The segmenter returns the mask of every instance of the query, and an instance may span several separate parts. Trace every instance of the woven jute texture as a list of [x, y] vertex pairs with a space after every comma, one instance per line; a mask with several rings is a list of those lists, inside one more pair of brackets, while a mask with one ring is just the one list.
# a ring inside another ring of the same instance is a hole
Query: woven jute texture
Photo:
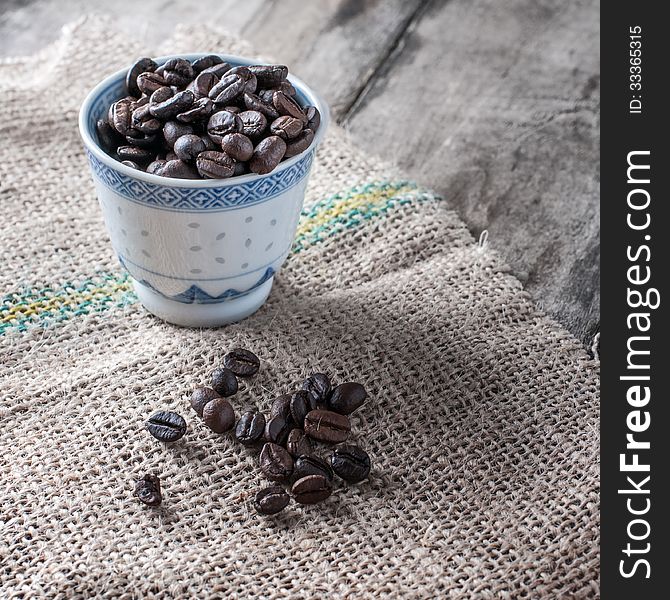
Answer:
[[[540, 312], [487, 243], [474, 240], [446, 202], [400, 178], [396, 172], [356, 150], [335, 127], [319, 151], [296, 244], [264, 308], [240, 324], [210, 331], [172, 327], [147, 314], [138, 304], [110, 249], [76, 127], [77, 110], [86, 92], [102, 77], [142, 55], [208, 50], [250, 55], [252, 51], [237, 39], [203, 28], [181, 28], [160, 48], [144, 48], [117, 32], [109, 21], [87, 18], [67, 28], [59, 41], [37, 56], [0, 63], [0, 181], [2, 266], [0, 456], [0, 598], [14, 598], [591, 598], [599, 596], [598, 367], [576, 340]], [[374, 466], [369, 481], [353, 486], [338, 485], [326, 503], [307, 508], [293, 503], [279, 517], [261, 518], [250, 505], [255, 492], [265, 484], [252, 451], [207, 430], [188, 407], [188, 396], [233, 345], [247, 347], [262, 357], [261, 371], [232, 400], [238, 416], [248, 404], [267, 410], [272, 398], [295, 387], [309, 372], [326, 371], [336, 381], [361, 380], [370, 392], [369, 402], [353, 416], [353, 440], [369, 450]], [[189, 419], [189, 431], [180, 442], [166, 447], [147, 435], [142, 422], [158, 408], [176, 409]], [[131, 496], [135, 479], [147, 471], [161, 475], [165, 502], [158, 510], [142, 506]]]

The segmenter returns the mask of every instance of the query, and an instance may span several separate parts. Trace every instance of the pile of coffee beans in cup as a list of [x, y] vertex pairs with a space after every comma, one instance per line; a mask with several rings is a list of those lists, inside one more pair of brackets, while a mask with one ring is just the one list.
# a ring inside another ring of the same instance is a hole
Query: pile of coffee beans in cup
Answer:
[[[347, 443], [351, 432], [350, 415], [362, 406], [368, 396], [364, 386], [356, 382], [346, 382], [333, 387], [328, 376], [322, 373], [315, 373], [303, 381], [300, 388], [281, 395], [273, 400], [267, 413], [247, 407], [237, 421], [230, 399], [239, 389], [238, 378], [252, 377], [260, 370], [260, 359], [248, 349], [234, 348], [223, 357], [223, 365], [212, 372], [209, 386], [197, 387], [190, 396], [191, 408], [215, 434], [232, 431], [236, 440], [245, 446], [259, 448], [258, 464], [261, 474], [272, 483], [256, 493], [253, 505], [260, 514], [269, 515], [278, 513], [288, 506], [292, 498], [299, 504], [307, 505], [322, 502], [332, 494], [336, 476], [346, 483], [359, 483], [368, 477], [371, 465], [369, 455], [359, 446]], [[187, 426], [183, 416], [170, 411], [157, 411], [144, 423], [149, 433], [162, 442], [174, 442], [185, 434]], [[156, 475], [150, 474], [137, 481], [135, 495], [144, 503], [153, 506], [161, 504], [160, 482]], [[319, 455], [320, 448], [333, 447], [325, 459]]]
[[288, 80], [288, 68], [283, 65], [232, 66], [216, 55], [207, 55], [192, 61], [180, 57], [171, 58], [160, 66], [150, 58], [139, 58], [128, 71], [125, 83], [127, 95], [111, 105], [105, 118], [98, 120], [96, 126], [100, 144], [106, 152], [127, 166], [164, 177], [192, 179], [221, 179], [249, 173], [266, 174], [274, 170], [281, 161], [301, 153], [309, 147], [320, 124], [320, 113], [315, 106], [302, 106], [296, 98], [296, 90]]

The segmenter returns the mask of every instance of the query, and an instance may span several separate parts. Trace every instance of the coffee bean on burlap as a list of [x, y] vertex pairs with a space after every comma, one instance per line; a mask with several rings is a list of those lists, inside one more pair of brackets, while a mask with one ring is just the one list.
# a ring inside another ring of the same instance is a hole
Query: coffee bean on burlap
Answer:
[[283, 394], [273, 400], [270, 409], [270, 418], [274, 417], [279, 416], [288, 421], [292, 421], [290, 409], [291, 394]]
[[187, 426], [185, 419], [177, 413], [170, 411], [158, 411], [150, 416], [144, 425], [150, 434], [157, 439], [164, 442], [173, 442], [181, 438], [185, 434]]
[[250, 445], [259, 441], [263, 438], [265, 431], [266, 421], [263, 414], [255, 410], [249, 410], [243, 414], [237, 424], [235, 431], [235, 436], [238, 441], [245, 445]]
[[289, 434], [293, 427], [293, 423], [290, 421], [280, 416], [275, 416], [266, 421], [265, 433], [264, 434], [265, 440], [282, 446], [285, 444]]
[[134, 490], [134, 495], [143, 503], [149, 506], [157, 506], [161, 504], [162, 500], [160, 479], [154, 474], [145, 474], [142, 478], [137, 481]]
[[235, 416], [234, 411], [229, 401], [224, 398], [215, 398], [207, 403], [203, 408], [202, 416], [204, 424], [210, 428], [214, 433], [223, 433], [233, 428], [235, 424]]
[[310, 398], [310, 405], [312, 409], [315, 409], [322, 405], [324, 405], [331, 389], [331, 384], [327, 375], [323, 373], [315, 373], [303, 381], [301, 388], [306, 391]]
[[304, 431], [298, 428], [294, 428], [290, 432], [286, 441], [286, 450], [294, 457], [298, 457], [302, 455], [310, 455], [313, 451], [312, 445], [308, 436], [304, 432]]
[[137, 79], [140, 74], [144, 72], [154, 72], [158, 65], [150, 58], [144, 57], [146, 58], [141, 58], [136, 61], [127, 72], [125, 81], [128, 94], [135, 96], [139, 96], [141, 93], [137, 85]]
[[291, 493], [296, 501], [301, 504], [314, 504], [323, 501], [331, 495], [332, 491], [332, 486], [328, 479], [322, 475], [310, 475], [299, 479], [294, 483], [291, 489]]
[[246, 349], [240, 348], [234, 348], [224, 355], [223, 360], [224, 367], [230, 369], [233, 373], [239, 377], [249, 377], [254, 375], [258, 372], [260, 365], [260, 359], [252, 352]]
[[267, 478], [273, 481], [285, 481], [289, 479], [293, 471], [293, 459], [286, 449], [275, 443], [267, 442], [262, 448], [259, 459], [260, 469]]
[[233, 176], [235, 161], [224, 152], [212, 151], [203, 151], [196, 157], [196, 167], [199, 174], [204, 178], [221, 179]]
[[320, 475], [325, 477], [332, 482], [334, 475], [333, 470], [327, 462], [317, 456], [311, 455], [301, 455], [295, 459], [294, 466], [293, 476], [297, 479], [311, 475]]
[[232, 158], [237, 161], [246, 161], [250, 159], [253, 153], [253, 144], [249, 137], [241, 133], [231, 133], [223, 136], [221, 143], [222, 150]]
[[307, 149], [311, 144], [314, 138], [314, 132], [308, 128], [302, 131], [297, 137], [287, 143], [286, 149], [284, 155], [285, 158], [289, 158], [298, 155]]
[[270, 172], [277, 166], [284, 156], [287, 147], [285, 142], [279, 137], [274, 135], [262, 139], [255, 148], [253, 155], [249, 162], [249, 169], [253, 172], [259, 174], [265, 174]]
[[265, 515], [272, 515], [282, 511], [290, 503], [290, 495], [280, 486], [270, 486], [259, 491], [256, 495], [254, 501], [254, 506], [258, 513]]
[[290, 411], [293, 421], [298, 427], [302, 427], [305, 417], [312, 409], [317, 407], [312, 407], [310, 401], [310, 397], [307, 391], [303, 390], [299, 390], [291, 394], [290, 405]]
[[211, 386], [221, 397], [228, 397], [237, 393], [238, 389], [238, 382], [234, 373], [230, 369], [223, 367], [225, 368], [218, 368], [213, 371], [211, 377]]
[[329, 410], [345, 415], [349, 415], [359, 408], [365, 401], [367, 397], [367, 392], [362, 384], [355, 382], [348, 382], [339, 385], [334, 388], [328, 397], [326, 405]]
[[351, 445], [343, 445], [336, 449], [330, 458], [330, 465], [335, 473], [344, 480], [351, 483], [356, 483], [362, 481], [368, 477], [371, 466], [371, 462], [367, 453], [357, 446]]
[[191, 406], [198, 416], [202, 417], [204, 406], [210, 401], [219, 397], [219, 394], [213, 389], [209, 387], [200, 386], [193, 391], [190, 398], [190, 402]]
[[327, 410], [317, 409], [307, 414], [304, 421], [304, 429], [307, 435], [316, 440], [328, 443], [338, 443], [346, 441], [350, 434], [351, 426], [347, 416]]

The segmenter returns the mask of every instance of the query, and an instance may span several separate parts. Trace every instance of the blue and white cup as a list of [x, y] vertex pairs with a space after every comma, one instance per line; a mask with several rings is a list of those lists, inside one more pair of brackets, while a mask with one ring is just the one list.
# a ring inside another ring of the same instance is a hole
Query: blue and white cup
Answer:
[[[304, 152], [280, 163], [273, 172], [263, 175], [252, 174], [220, 180], [195, 180], [166, 178], [133, 169], [112, 158], [100, 147], [95, 122], [105, 115], [111, 103], [125, 96], [125, 69], [106, 78], [89, 93], [80, 109], [79, 127], [85, 146], [104, 220], [115, 252], [122, 266], [130, 275], [138, 298], [146, 309], [163, 320], [183, 326], [202, 327], [217, 326], [243, 319], [260, 308], [269, 295], [274, 279], [287, 257], [293, 242], [315, 153], [329, 122], [329, 111], [323, 100], [299, 79], [289, 75], [301, 105], [315, 105], [321, 113], [321, 124], [312, 143]], [[255, 64], [252, 60], [221, 54], [223, 60], [234, 65]], [[192, 60], [205, 54], [179, 55]], [[155, 60], [159, 65], [172, 57], [166, 56]]]

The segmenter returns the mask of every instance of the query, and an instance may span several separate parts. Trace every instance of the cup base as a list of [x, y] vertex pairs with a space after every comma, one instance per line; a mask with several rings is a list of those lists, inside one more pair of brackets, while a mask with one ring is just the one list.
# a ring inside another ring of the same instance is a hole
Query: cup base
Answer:
[[167, 299], [134, 279], [132, 281], [137, 296], [144, 308], [157, 317], [169, 323], [185, 327], [215, 327], [237, 322], [247, 317], [255, 312], [263, 305], [271, 290], [274, 278], [272, 277], [257, 288], [245, 295], [214, 304], [189, 304]]

